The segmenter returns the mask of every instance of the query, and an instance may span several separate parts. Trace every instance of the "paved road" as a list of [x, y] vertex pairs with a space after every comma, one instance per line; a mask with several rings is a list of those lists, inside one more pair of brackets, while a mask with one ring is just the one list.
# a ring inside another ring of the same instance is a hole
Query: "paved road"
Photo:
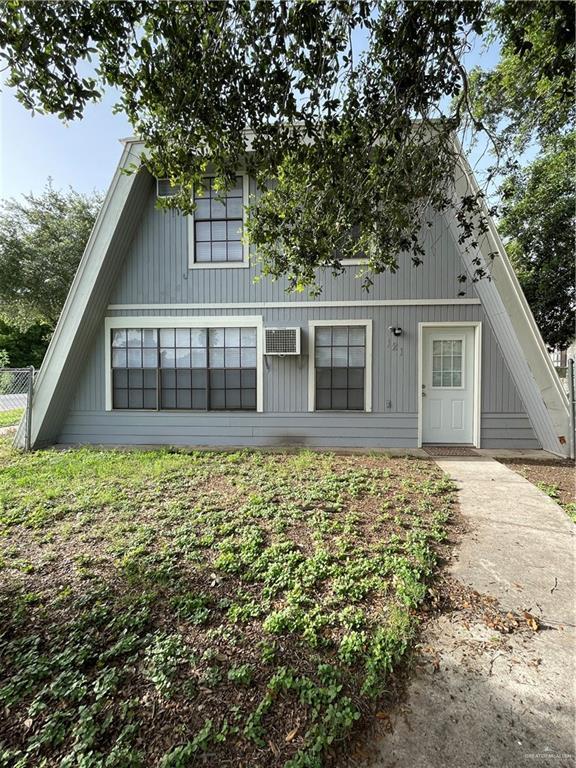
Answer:
[[26, 394], [11, 394], [7, 395], [0, 395], [0, 411], [4, 411], [11, 410], [17, 408], [24, 408], [26, 404], [27, 396]]
[[470, 527], [458, 549], [451, 575], [479, 592], [496, 597], [505, 610], [527, 611], [537, 616], [543, 628], [534, 633], [527, 631], [502, 636], [480, 619], [466, 623], [460, 614], [445, 614], [432, 621], [424, 633], [422, 649], [440, 664], [422, 663], [409, 686], [407, 703], [395, 716], [394, 730], [378, 744], [378, 758], [370, 762], [370, 768], [570, 768], [575, 766], [574, 721], [575, 642], [574, 557], [575, 528], [561, 508], [537, 488], [503, 465], [485, 457], [439, 459], [437, 464], [458, 483], [461, 510]]

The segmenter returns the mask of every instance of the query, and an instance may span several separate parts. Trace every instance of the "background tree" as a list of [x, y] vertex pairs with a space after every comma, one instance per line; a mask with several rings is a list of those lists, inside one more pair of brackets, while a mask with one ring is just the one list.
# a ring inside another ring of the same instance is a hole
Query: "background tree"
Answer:
[[551, 348], [566, 348], [574, 338], [575, 288], [574, 284], [575, 224], [576, 196], [574, 186], [574, 170], [576, 163], [575, 133], [547, 143], [540, 157], [507, 179], [502, 188], [505, 203], [504, 212], [500, 225], [502, 233], [508, 238], [507, 249], [546, 343]]
[[503, 216], [499, 223], [508, 252], [546, 343], [552, 348], [566, 348], [574, 338], [575, 289], [574, 284], [575, 222], [574, 217], [576, 198], [574, 170], [576, 166], [573, 129], [576, 110], [573, 88], [575, 41], [574, 22], [575, 7], [573, 2], [509, 2], [494, 6], [487, 28], [487, 37], [501, 43], [500, 59], [492, 70], [475, 69], [470, 76], [471, 99], [476, 118], [484, 123], [495, 138], [498, 155], [509, 160], [499, 168], [502, 181], [498, 193], [503, 203]]
[[0, 207], [0, 319], [4, 321], [0, 326], [0, 346], [8, 351], [12, 365], [38, 365], [61, 310], [100, 206], [101, 198], [98, 194], [84, 195], [71, 190], [65, 192], [56, 190], [49, 181], [41, 195], [26, 195], [22, 201], [7, 200]]

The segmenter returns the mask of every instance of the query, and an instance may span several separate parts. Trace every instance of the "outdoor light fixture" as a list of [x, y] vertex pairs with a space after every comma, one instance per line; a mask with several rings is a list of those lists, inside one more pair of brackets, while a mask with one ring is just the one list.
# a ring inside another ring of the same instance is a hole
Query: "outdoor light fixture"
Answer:
[[393, 335], [397, 337], [402, 335], [402, 331], [403, 332], [401, 327], [395, 327], [391, 326], [390, 325], [389, 330]]

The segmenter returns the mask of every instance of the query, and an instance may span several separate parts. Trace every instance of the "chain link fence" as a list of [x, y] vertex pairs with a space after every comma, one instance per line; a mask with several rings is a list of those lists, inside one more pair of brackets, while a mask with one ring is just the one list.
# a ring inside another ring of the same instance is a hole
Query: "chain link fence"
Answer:
[[31, 422], [31, 410], [34, 375], [34, 367], [20, 369], [8, 368], [0, 368], [0, 428], [20, 425], [19, 429], [24, 431], [24, 438], [22, 442], [26, 450], [30, 450]]

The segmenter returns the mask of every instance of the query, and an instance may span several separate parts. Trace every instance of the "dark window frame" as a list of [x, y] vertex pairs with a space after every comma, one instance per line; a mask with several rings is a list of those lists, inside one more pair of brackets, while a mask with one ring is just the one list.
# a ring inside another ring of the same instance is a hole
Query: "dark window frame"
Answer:
[[[368, 337], [367, 326], [363, 324], [332, 324], [328, 323], [315, 326], [313, 358], [314, 362], [314, 411], [367, 412], [367, 371]], [[317, 365], [317, 348], [330, 349], [331, 366]], [[334, 348], [346, 349], [347, 365], [343, 366], [334, 366]], [[350, 349], [362, 349], [364, 362], [362, 366], [350, 364]], [[363, 329], [363, 344], [350, 343], [350, 329]], [[331, 335], [330, 344], [318, 344], [318, 329], [329, 330]], [[334, 330], [346, 331], [347, 339], [346, 344], [336, 344]], [[354, 380], [351, 387], [351, 379], [357, 379], [361, 371], [363, 385], [359, 386]], [[345, 378], [346, 382], [342, 384]]]
[[[209, 200], [210, 216], [200, 218], [196, 212], [193, 215], [193, 231], [194, 243], [193, 262], [194, 266], [227, 265], [242, 265], [245, 261], [245, 251], [242, 239], [244, 227], [244, 207], [246, 203], [244, 191], [244, 174], [237, 174], [236, 178], [240, 183], [241, 195], [230, 196], [229, 191], [221, 195], [214, 195], [212, 188], [212, 183], [215, 176], [211, 175], [202, 178], [209, 183], [206, 195], [200, 196], [195, 196], [195, 202]], [[241, 199], [241, 216], [228, 216], [228, 203], [229, 199]], [[226, 209], [226, 215], [220, 218], [212, 216], [212, 200], [224, 202]], [[210, 243], [210, 260], [198, 260], [198, 243]], [[229, 222], [238, 222], [240, 231], [240, 239], [229, 239], [228, 234], [228, 226]], [[218, 240], [213, 238], [213, 225], [223, 223], [226, 228], [226, 238]], [[225, 243], [225, 258], [214, 259], [213, 254], [215, 243]], [[198, 238], [198, 224], [208, 224], [210, 229], [210, 239]], [[229, 243], [240, 243], [241, 258], [229, 258], [230, 249]]]
[[[132, 410], [162, 412], [181, 412], [258, 411], [258, 327], [245, 325], [235, 326], [184, 326], [187, 331], [205, 330], [205, 347], [193, 345], [192, 334], [189, 334], [190, 342], [188, 347], [179, 346], [176, 331], [183, 327], [170, 326], [158, 327], [153, 329], [133, 328], [112, 328], [110, 332], [111, 400], [112, 410]], [[143, 349], [144, 330], [156, 330], [156, 366], [144, 368], [128, 367], [127, 339], [129, 330], [139, 330], [141, 334], [141, 349]], [[206, 365], [201, 367], [177, 366], [176, 350], [190, 349], [190, 364], [193, 349], [206, 349]], [[145, 401], [144, 391], [155, 391], [156, 407], [118, 405], [120, 393], [126, 393], [125, 402], [130, 403], [131, 392], [142, 390], [142, 405]], [[144, 383], [144, 373], [155, 372], [155, 390], [150, 387], [129, 387], [131, 372], [141, 372]], [[238, 350], [239, 366], [226, 366], [226, 350]], [[117, 348], [125, 350], [126, 367], [114, 366], [114, 352]], [[174, 342], [172, 346], [161, 343], [161, 330], [174, 330]], [[212, 366], [210, 349], [223, 351], [223, 365]], [[171, 349], [174, 353], [174, 366], [163, 366], [162, 351]], [[193, 407], [194, 392], [204, 391], [205, 407]], [[190, 392], [190, 406], [178, 406], [178, 392]], [[114, 335], [119, 331], [124, 331], [125, 346], [114, 347]], [[222, 344], [211, 344], [210, 332], [219, 331], [223, 334]], [[194, 375], [204, 374], [205, 388], [192, 386]], [[163, 406], [163, 393], [173, 393], [175, 406]], [[217, 392], [224, 392], [224, 405], [213, 406], [213, 395]], [[242, 344], [243, 330], [254, 334], [254, 344]], [[228, 331], [237, 331], [238, 345], [227, 344]], [[222, 374], [224, 386], [212, 386], [213, 374]], [[254, 363], [248, 366], [242, 366], [243, 358], [249, 350]], [[189, 376], [190, 387], [178, 387], [179, 379]], [[165, 386], [163, 380], [172, 375], [174, 380], [174, 386]], [[126, 386], [116, 386], [115, 381], [124, 375], [126, 380]], [[237, 375], [238, 386], [228, 386], [233, 374]], [[228, 406], [228, 400], [240, 402], [236, 407]], [[227, 394], [236, 392], [237, 396]], [[241, 384], [247, 379], [246, 386]]]

